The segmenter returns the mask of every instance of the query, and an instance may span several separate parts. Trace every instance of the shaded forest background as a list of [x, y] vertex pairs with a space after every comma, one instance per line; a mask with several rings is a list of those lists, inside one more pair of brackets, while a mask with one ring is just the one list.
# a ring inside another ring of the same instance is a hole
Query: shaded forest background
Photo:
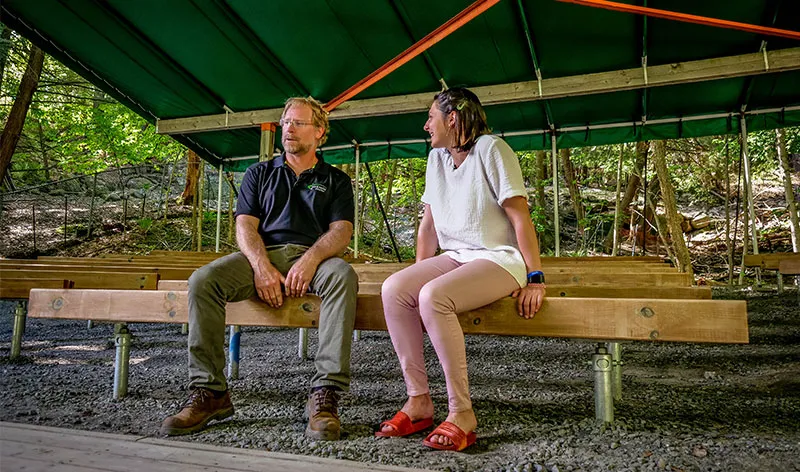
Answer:
[[[169, 137], [156, 134], [154, 126], [4, 26], [0, 25], [0, 117], [4, 129], [0, 142], [0, 192], [2, 207], [0, 229], [10, 243], [0, 247], [0, 256], [15, 257], [57, 252], [78, 254], [83, 243], [122, 234], [127, 238], [106, 247], [111, 252], [133, 252], [151, 249], [215, 249], [218, 176], [214, 169], [203, 169], [196, 155]], [[674, 255], [675, 236], [669, 236], [662, 187], [654, 163], [661, 152], [677, 199], [681, 239], [687, 238], [692, 261], [699, 271], [718, 278], [728, 265], [727, 240], [735, 239], [734, 261], [740, 256], [746, 223], [740, 137], [735, 135], [645, 143], [577, 148], [559, 150], [561, 255], [606, 253]], [[381, 161], [370, 164], [374, 187], [366, 172], [360, 172], [360, 250], [369, 256], [389, 260], [413, 258], [426, 158]], [[765, 251], [792, 251], [798, 244], [791, 230], [791, 212], [787, 197], [796, 196], [800, 183], [800, 127], [752, 133], [747, 138], [753, 175], [759, 245]], [[552, 164], [549, 152], [518, 153], [530, 195], [531, 217], [539, 230], [544, 254], [554, 252]], [[234, 250], [229, 217], [240, 175], [223, 175], [221, 250]], [[619, 241], [615, 249], [613, 231], [617, 193], [620, 197]], [[40, 230], [33, 230], [34, 245], [29, 245], [31, 221], [38, 213]], [[344, 164], [341, 168], [355, 178], [355, 166]], [[43, 226], [49, 215], [54, 222], [52, 231]], [[143, 236], [134, 242], [130, 239], [135, 233]], [[712, 254], [714, 263], [702, 258]], [[82, 251], [101, 251], [97, 246]]]

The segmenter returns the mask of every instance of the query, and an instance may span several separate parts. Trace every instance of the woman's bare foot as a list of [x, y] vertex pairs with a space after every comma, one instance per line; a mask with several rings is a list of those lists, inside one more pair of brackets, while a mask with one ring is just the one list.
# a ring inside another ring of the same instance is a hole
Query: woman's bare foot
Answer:
[[[433, 417], [434, 412], [434, 408], [430, 394], [424, 394], [422, 395], [409, 397], [406, 403], [400, 410], [410, 417], [411, 422]], [[386, 425], [380, 430], [383, 432], [389, 432], [394, 429], [392, 426]]]
[[[477, 426], [477, 420], [473, 410], [469, 410], [460, 412], [450, 412], [447, 417], [446, 421], [454, 424], [463, 430], [467, 434], [475, 430]], [[445, 436], [439, 435], [433, 435], [429, 440], [431, 442], [440, 444], [445, 446], [452, 445], [452, 441]]]

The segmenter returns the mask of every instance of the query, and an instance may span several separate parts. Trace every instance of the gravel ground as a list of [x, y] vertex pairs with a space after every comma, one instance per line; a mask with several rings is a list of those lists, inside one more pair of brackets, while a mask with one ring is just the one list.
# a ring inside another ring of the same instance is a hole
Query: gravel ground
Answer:
[[[623, 398], [616, 407], [616, 423], [600, 426], [594, 422], [591, 369], [587, 364], [594, 347], [591, 342], [556, 339], [473, 336], [466, 338], [472, 394], [479, 423], [479, 442], [464, 453], [431, 451], [421, 445], [422, 433], [406, 439], [379, 439], [372, 436], [378, 422], [391, 416], [406, 398], [398, 364], [386, 332], [366, 332], [353, 347], [353, 389], [342, 400], [343, 440], [335, 442], [315, 442], [303, 437], [302, 408], [314, 363], [296, 358], [297, 330], [245, 328], [242, 337], [241, 379], [231, 383], [236, 416], [184, 440], [204, 443], [441, 470], [585, 471], [606, 470], [728, 471], [733, 470], [800, 471], [800, 298], [795, 290], [784, 295], [747, 294], [751, 334], [749, 346], [724, 345], [625, 343]], [[88, 331], [84, 322], [29, 319], [20, 362], [8, 362], [13, 304], [4, 301], [0, 307], [0, 420], [5, 421], [156, 437], [161, 420], [176, 411], [186, 395], [186, 340], [177, 325], [135, 324], [128, 397], [120, 401], [111, 401], [114, 351], [110, 324], [100, 324]], [[442, 376], [430, 347], [426, 347], [438, 422], [445, 418], [446, 393]], [[311, 332], [310, 353], [316, 350], [316, 335]], [[742, 299], [743, 292], [727, 296]]]

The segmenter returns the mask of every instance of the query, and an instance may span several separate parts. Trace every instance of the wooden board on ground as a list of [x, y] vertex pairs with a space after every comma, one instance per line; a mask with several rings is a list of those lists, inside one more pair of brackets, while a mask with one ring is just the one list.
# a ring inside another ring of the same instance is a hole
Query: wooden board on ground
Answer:
[[120, 272], [90, 271], [83, 271], [57, 270], [53, 271], [43, 270], [17, 270], [0, 268], [0, 279], [10, 278], [65, 279], [73, 281], [75, 289], [98, 289], [153, 290], [157, 289], [158, 274], [152, 273]]
[[73, 288], [74, 284], [71, 280], [63, 279], [54, 279], [50, 278], [46, 279], [28, 278], [12, 278], [2, 277], [0, 280], [0, 299], [28, 299], [30, 290], [34, 288], [39, 288], [62, 289]]
[[357, 471], [414, 472], [420, 469], [414, 469], [385, 465], [263, 451], [238, 447], [224, 447], [207, 444], [162, 439], [143, 436], [124, 435], [4, 422], [0, 424], [0, 448], [3, 471], [34, 471], [47, 470], [70, 471], [160, 471], [225, 470], [235, 472], [245, 471], [252, 472], [270, 470], [292, 472], [338, 472]]
[[[577, 298], [547, 298], [534, 319], [527, 320], [517, 315], [515, 299], [507, 297], [484, 307], [460, 315], [459, 320], [465, 333], [480, 334], [557, 337], [606, 340], [648, 340], [727, 343], [747, 343], [748, 339], [746, 301]], [[31, 289], [28, 315], [35, 318], [88, 319], [118, 322], [156, 322], [183, 323], [188, 321], [187, 293], [182, 291], [61, 290]], [[256, 299], [228, 304], [226, 321], [229, 325], [315, 328], [318, 324], [320, 300], [315, 296], [286, 299], [283, 307], [275, 309]], [[356, 330], [386, 330], [381, 298], [375, 295], [358, 295]]]

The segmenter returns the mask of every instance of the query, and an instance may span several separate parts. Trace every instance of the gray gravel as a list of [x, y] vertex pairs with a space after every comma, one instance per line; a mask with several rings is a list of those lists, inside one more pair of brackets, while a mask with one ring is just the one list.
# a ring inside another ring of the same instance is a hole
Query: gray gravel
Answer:
[[[380, 421], [391, 416], [405, 399], [399, 367], [387, 334], [366, 332], [353, 348], [353, 386], [342, 402], [343, 441], [318, 443], [303, 437], [302, 408], [314, 364], [296, 357], [297, 330], [245, 328], [242, 339], [241, 379], [231, 383], [236, 416], [186, 440], [221, 445], [441, 470], [578, 471], [612, 470], [723, 471], [737, 470], [800, 471], [800, 303], [796, 291], [780, 296], [761, 294], [749, 295], [751, 344], [740, 346], [721, 345], [625, 343], [624, 399], [617, 404], [615, 425], [597, 425], [593, 418], [592, 375], [587, 363], [594, 346], [588, 341], [479, 336], [466, 338], [473, 398], [479, 423], [479, 442], [464, 453], [431, 451], [421, 445], [422, 433], [406, 439], [377, 439], [372, 433]], [[22, 360], [9, 363], [12, 303], [2, 302], [0, 313], [0, 420], [5, 421], [157, 437], [161, 419], [177, 410], [186, 395], [186, 340], [177, 325], [135, 324], [129, 396], [120, 401], [111, 401], [114, 350], [109, 323], [88, 330], [81, 321], [28, 320]], [[426, 347], [438, 422], [445, 418], [446, 392], [432, 349]], [[316, 336], [311, 332], [310, 353], [316, 350]]]

